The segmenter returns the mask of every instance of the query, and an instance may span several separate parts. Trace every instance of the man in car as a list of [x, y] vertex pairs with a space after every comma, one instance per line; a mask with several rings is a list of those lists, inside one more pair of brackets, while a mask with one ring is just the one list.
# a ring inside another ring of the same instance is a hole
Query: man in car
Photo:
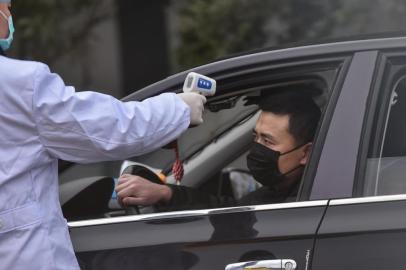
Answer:
[[296, 196], [304, 168], [308, 161], [315, 133], [320, 117], [320, 109], [309, 95], [288, 91], [281, 91], [277, 93], [262, 97], [259, 102], [261, 112], [257, 120], [254, 132], [254, 142], [247, 157], [247, 166], [255, 180], [262, 184], [262, 187], [250, 193], [237, 201], [229, 197], [220, 197], [205, 193], [193, 188], [182, 186], [156, 184], [136, 175], [121, 175], [116, 190], [119, 202], [124, 205], [153, 205], [163, 210], [178, 210], [221, 207], [237, 205], [249, 205], [282, 202]]

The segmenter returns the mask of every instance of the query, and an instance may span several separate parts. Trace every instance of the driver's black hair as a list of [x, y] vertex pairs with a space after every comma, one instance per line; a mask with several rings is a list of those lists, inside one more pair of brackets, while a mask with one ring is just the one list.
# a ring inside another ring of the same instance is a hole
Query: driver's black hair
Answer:
[[320, 109], [314, 101], [309, 92], [299, 86], [293, 88], [291, 87], [279, 89], [268, 94], [262, 94], [259, 102], [259, 106], [261, 110], [279, 115], [289, 115], [289, 131], [296, 141], [298, 145], [313, 141], [321, 114]]

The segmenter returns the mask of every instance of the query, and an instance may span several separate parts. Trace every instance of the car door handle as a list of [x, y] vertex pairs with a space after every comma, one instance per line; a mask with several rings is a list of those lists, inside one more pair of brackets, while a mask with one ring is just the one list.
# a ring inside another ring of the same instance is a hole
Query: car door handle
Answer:
[[248, 270], [250, 269], [255, 270], [253, 269], [260, 270], [295, 270], [297, 266], [296, 262], [294, 260], [288, 259], [279, 259], [277, 260], [269, 260], [253, 261], [236, 263], [230, 264], [226, 266], [225, 270]]

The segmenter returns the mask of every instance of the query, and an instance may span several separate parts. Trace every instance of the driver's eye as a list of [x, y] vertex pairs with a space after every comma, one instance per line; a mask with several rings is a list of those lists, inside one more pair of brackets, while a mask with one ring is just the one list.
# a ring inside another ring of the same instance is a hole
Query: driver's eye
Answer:
[[272, 140], [265, 138], [264, 137], [263, 141], [265, 145], [270, 146], [274, 145], [275, 144]]

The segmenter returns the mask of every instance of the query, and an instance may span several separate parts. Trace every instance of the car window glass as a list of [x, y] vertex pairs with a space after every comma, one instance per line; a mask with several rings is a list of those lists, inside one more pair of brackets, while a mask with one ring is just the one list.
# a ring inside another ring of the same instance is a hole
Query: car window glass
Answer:
[[371, 196], [397, 194], [406, 193], [406, 182], [404, 177], [406, 170], [406, 123], [405, 119], [406, 111], [406, 73], [399, 75], [393, 82], [386, 102], [381, 105], [380, 116], [383, 120], [381, 125], [377, 125], [373, 132], [375, 139], [371, 145], [371, 149], [367, 160], [364, 187], [364, 195]]

